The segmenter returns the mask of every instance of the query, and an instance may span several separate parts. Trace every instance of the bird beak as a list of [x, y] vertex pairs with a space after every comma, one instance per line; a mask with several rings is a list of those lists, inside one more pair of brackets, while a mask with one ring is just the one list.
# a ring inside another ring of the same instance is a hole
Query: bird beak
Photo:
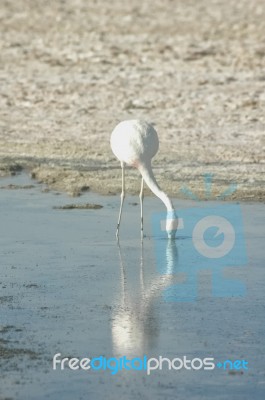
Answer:
[[171, 230], [173, 231], [168, 231], [167, 233], [168, 235], [168, 239], [174, 240], [175, 239], [176, 231], [177, 230]]

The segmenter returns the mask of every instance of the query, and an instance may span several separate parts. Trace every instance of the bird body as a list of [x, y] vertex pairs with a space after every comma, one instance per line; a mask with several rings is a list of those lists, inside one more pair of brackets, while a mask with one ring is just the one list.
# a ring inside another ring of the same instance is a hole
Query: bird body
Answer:
[[127, 120], [119, 123], [112, 132], [111, 139], [111, 148], [116, 157], [121, 161], [131, 166], [137, 167], [142, 161], [143, 163], [147, 160], [151, 160], [158, 150], [159, 146], [159, 142], [157, 133], [153, 126], [144, 121], [134, 120]]
[[141, 233], [143, 238], [143, 185], [144, 181], [150, 189], [165, 205], [167, 209], [167, 219], [166, 228], [169, 238], [174, 238], [177, 227], [177, 219], [173, 205], [166, 193], [161, 190], [154, 176], [151, 165], [151, 160], [157, 152], [159, 147], [159, 141], [157, 133], [153, 126], [145, 121], [137, 120], [127, 120], [119, 123], [114, 129], [112, 133], [110, 142], [113, 153], [118, 158], [121, 163], [122, 173], [122, 183], [121, 202], [116, 235], [118, 239], [119, 233], [119, 229], [125, 192], [124, 165], [127, 164], [136, 167], [142, 175], [142, 182], [140, 194], [141, 214]]

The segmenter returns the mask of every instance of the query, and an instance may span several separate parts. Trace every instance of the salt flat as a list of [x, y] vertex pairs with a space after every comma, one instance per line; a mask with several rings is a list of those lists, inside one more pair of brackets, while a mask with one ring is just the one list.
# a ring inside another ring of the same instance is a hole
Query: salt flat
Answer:
[[[119, 163], [115, 160], [109, 146], [110, 133], [119, 120], [141, 118], [154, 123], [160, 138], [160, 151], [154, 162], [155, 172], [159, 180], [173, 197], [181, 196], [180, 188], [184, 181], [202, 196], [202, 177], [204, 173], [215, 173], [217, 195], [233, 182], [239, 184], [233, 199], [264, 201], [264, 153], [265, 100], [264, 93], [265, 47], [264, 43], [265, 11], [263, 0], [190, 0], [186, 1], [154, 0], [128, 2], [117, 0], [111, 2], [78, 0], [39, 3], [33, 0], [18, 0], [14, 2], [3, 2], [0, 11], [0, 46], [2, 59], [0, 65], [0, 174], [20, 166], [30, 168], [38, 178], [55, 188], [77, 195], [84, 185], [99, 193], [111, 194], [119, 192], [120, 178]], [[139, 189], [135, 171], [127, 184], [130, 193], [135, 194]]]

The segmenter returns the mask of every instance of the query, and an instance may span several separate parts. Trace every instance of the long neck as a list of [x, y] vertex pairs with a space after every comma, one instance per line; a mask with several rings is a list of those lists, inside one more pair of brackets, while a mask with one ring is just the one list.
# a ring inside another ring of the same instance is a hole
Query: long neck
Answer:
[[150, 189], [157, 197], [161, 199], [161, 200], [165, 205], [169, 214], [174, 212], [174, 208], [171, 201], [165, 192], [162, 191], [159, 186], [154, 176], [151, 166], [151, 162], [147, 163], [147, 162], [143, 163], [143, 162], [137, 167], [140, 172], [145, 182]]

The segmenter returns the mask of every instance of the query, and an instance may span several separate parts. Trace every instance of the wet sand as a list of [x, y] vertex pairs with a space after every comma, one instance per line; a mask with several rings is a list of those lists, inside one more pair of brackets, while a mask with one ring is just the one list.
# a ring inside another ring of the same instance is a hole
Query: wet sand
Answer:
[[[74, 201], [75, 204], [96, 204], [103, 207], [95, 209], [55, 209], [74, 202], [72, 197], [52, 191], [21, 173], [15, 177], [0, 179], [1, 226], [0, 323], [0, 371], [1, 375], [0, 400], [83, 399], [184, 399], [228, 399], [262, 399], [265, 385], [264, 362], [264, 250], [264, 205], [256, 203], [241, 203], [248, 260], [247, 265], [225, 268], [224, 278], [244, 282], [247, 291], [243, 297], [218, 298], [211, 295], [211, 270], [201, 270], [198, 280], [198, 297], [195, 302], [165, 301], [165, 291], [174, 284], [180, 289], [185, 282], [185, 271], [179, 274], [178, 267], [185, 245], [191, 238], [179, 237], [171, 247], [166, 240], [155, 240], [151, 222], [151, 214], [163, 211], [163, 205], [156, 198], [145, 198], [145, 236], [143, 249], [140, 242], [138, 197], [129, 196], [126, 201], [119, 248], [114, 238], [120, 197], [85, 193]], [[246, 359], [249, 363], [249, 371], [214, 370], [210, 371], [167, 370], [155, 371], [148, 377], [143, 371], [122, 371], [113, 376], [107, 371], [82, 372], [68, 370], [52, 371], [52, 357], [59, 352], [65, 357], [128, 356], [173, 357], [213, 357], [217, 360], [231, 359]], [[195, 207], [197, 202], [173, 199], [177, 209]], [[163, 247], [160, 256], [164, 270], [162, 274], [156, 254], [157, 243]], [[201, 207], [224, 204], [224, 202], [200, 202]]]
[[[111, 194], [120, 192], [120, 168], [110, 149], [109, 142], [110, 133], [116, 124], [123, 119], [140, 118], [153, 123], [158, 131], [161, 143], [159, 152], [154, 162], [155, 173], [165, 190], [175, 197], [183, 197], [181, 187], [185, 183], [203, 198], [203, 173], [215, 173], [215, 196], [221, 193], [232, 183], [239, 184], [233, 199], [264, 201], [265, 160], [264, 155], [265, 100], [264, 93], [265, 47], [264, 43], [265, 11], [263, 0], [200, 0], [193, 0], [174, 2], [167, 0], [152, 0], [127, 2], [116, 0], [111, 2], [78, 0], [48, 2], [41, 5], [33, 0], [4, 1], [0, 8], [0, 46], [1, 52], [0, 77], [0, 175], [24, 167], [33, 171], [34, 176], [56, 190], [62, 190], [77, 196], [84, 186], [99, 193]], [[127, 179], [127, 191], [135, 195], [140, 189], [136, 171], [131, 171]]]

